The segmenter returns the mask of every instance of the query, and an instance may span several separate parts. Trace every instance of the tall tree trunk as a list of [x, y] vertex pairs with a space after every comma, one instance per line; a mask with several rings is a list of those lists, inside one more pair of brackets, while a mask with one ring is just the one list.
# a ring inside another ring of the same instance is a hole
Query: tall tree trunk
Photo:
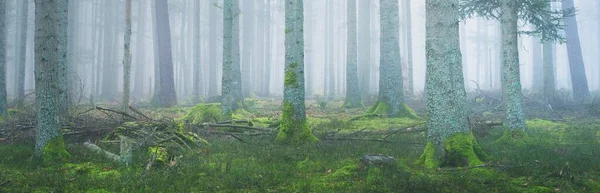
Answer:
[[210, 59], [209, 66], [208, 93], [208, 97], [210, 97], [218, 95], [217, 82], [217, 77], [218, 73], [217, 68], [218, 64], [217, 63], [217, 23], [218, 20], [217, 11], [219, 8], [214, 5], [212, 0], [210, 0], [209, 8], [209, 27], [210, 25], [209, 34], [209, 55]]
[[318, 140], [310, 130], [307, 123], [305, 107], [304, 69], [304, 48], [303, 25], [304, 16], [303, 13], [303, 0], [286, 0], [285, 9], [285, 49], [285, 68], [284, 89], [283, 112], [281, 122], [281, 127], [276, 138], [278, 142], [289, 144], [297, 144], [301, 143], [314, 142]]
[[348, 37], [347, 44], [346, 79], [346, 97], [344, 107], [349, 108], [354, 108], [363, 106], [361, 99], [359, 83], [358, 83], [357, 60], [357, 33], [356, 0], [348, 0], [347, 11]]
[[426, 0], [426, 27], [427, 83], [427, 110], [430, 117], [427, 122], [428, 133], [426, 146], [424, 152], [417, 162], [428, 168], [437, 168], [443, 166], [455, 167], [472, 166], [482, 164], [480, 157], [486, 157], [469, 129], [467, 106], [462, 67], [462, 57], [460, 51], [459, 28], [458, 23], [459, 17], [458, 0]]
[[6, 78], [6, 53], [7, 55], [6, 48], [6, 20], [6, 0], [0, 0], [0, 116], [7, 116], [7, 99]]
[[270, 94], [270, 86], [271, 68], [272, 50], [271, 41], [273, 37], [272, 36], [272, 31], [271, 24], [272, 20], [271, 13], [271, 4], [272, 4], [271, 0], [267, 0], [266, 2], [265, 9], [265, 19], [266, 25], [264, 26], [265, 30], [265, 54], [264, 67], [263, 72], [264, 70], [263, 83], [263, 92], [267, 98]]
[[554, 58], [553, 49], [554, 43], [552, 42], [544, 42], [543, 45], [543, 80], [544, 84], [543, 91], [545, 97], [551, 101], [555, 99], [556, 93], [555, 71]]
[[132, 59], [130, 45], [131, 41], [132, 27], [131, 14], [132, 0], [126, 0], [125, 13], [125, 24], [124, 45], [123, 68], [123, 96], [121, 104], [121, 109], [124, 110], [128, 109], [130, 98], [130, 94], [131, 72], [131, 63]]
[[157, 21], [156, 4], [157, 0], [151, 0], [151, 11], [153, 35], [152, 37], [153, 43], [153, 50], [154, 72], [154, 90], [152, 99], [152, 103], [155, 104], [160, 103], [157, 101], [159, 98], [161, 81], [160, 70], [160, 53], [158, 47], [159, 47], [158, 38], [158, 30]]
[[358, 0], [358, 38], [357, 42], [358, 46], [358, 53], [357, 60], [359, 68], [359, 73], [360, 91], [362, 91], [362, 98], [366, 99], [369, 95], [369, 91], [371, 90], [370, 79], [370, 75], [371, 61], [370, 63], [371, 54], [370, 43], [371, 45], [370, 32], [371, 28], [370, 15], [370, 1]]
[[533, 68], [532, 73], [533, 71], [532, 78], [532, 91], [536, 92], [537, 93], [541, 93], [543, 90], [543, 80], [544, 75], [543, 71], [542, 46], [540, 42], [540, 39], [536, 37], [532, 37], [532, 66]]
[[202, 72], [201, 63], [201, 28], [200, 22], [201, 12], [200, 1], [194, 0], [193, 28], [194, 34], [194, 41], [193, 39], [194, 45], [193, 54], [194, 58], [193, 69], [193, 85], [194, 103], [198, 103], [200, 102], [202, 82], [201, 81]]
[[406, 23], [406, 43], [405, 43], [407, 48], [406, 52], [407, 52], [406, 58], [408, 74], [408, 95], [413, 97], [414, 93], [414, 77], [413, 73], [414, 73], [413, 65], [412, 36], [412, 23], [411, 18], [412, 20], [411, 11], [411, 0], [403, 0], [404, 4], [405, 17]]
[[518, 48], [518, 4], [510, 0], [503, 0], [501, 5], [502, 15], [501, 21], [502, 29], [502, 46], [503, 53], [502, 64], [503, 88], [503, 98], [505, 106], [505, 119], [504, 124], [510, 131], [525, 130], [525, 123], [522, 106], [522, 98], [520, 76]]
[[232, 86], [232, 49], [233, 18], [233, 0], [224, 0], [223, 9], [224, 14], [223, 19], [223, 64], [222, 69], [223, 73], [222, 78], [222, 102], [221, 100], [222, 113], [227, 117], [231, 118], [231, 114], [233, 113], [232, 109], [233, 95], [231, 86]]
[[167, 0], [155, 0], [156, 15], [157, 33], [159, 60], [160, 78], [160, 84], [157, 97], [154, 104], [159, 107], [170, 107], [176, 104], [176, 100], [175, 87], [173, 73], [173, 63], [171, 45], [171, 41], [169, 17]]
[[69, 100], [68, 99], [69, 86], [68, 79], [68, 73], [69, 65], [67, 56], [68, 56], [68, 18], [68, 10], [69, 0], [57, 0], [58, 12], [58, 19], [59, 47], [58, 53], [59, 57], [59, 78], [58, 76], [59, 84], [58, 86], [59, 90], [59, 98], [58, 102], [59, 108], [59, 112], [62, 116], [67, 113]]
[[240, 16], [241, 12], [239, 6], [239, 0], [234, 0], [233, 5], [232, 12], [233, 10], [232, 33], [232, 83], [231, 87], [233, 94], [232, 110], [234, 111], [242, 107], [244, 103], [244, 97], [242, 93], [241, 65], [240, 42]]
[[35, 0], [35, 16], [36, 20], [35, 41], [35, 75], [36, 85], [35, 89], [36, 97], [36, 138], [34, 160], [39, 164], [47, 164], [60, 163], [65, 161], [69, 154], [66, 150], [60, 129], [60, 101], [59, 99], [61, 90], [55, 88], [60, 88], [60, 68], [61, 68], [66, 49], [66, 44], [62, 44], [61, 38], [67, 38], [61, 33], [67, 29], [61, 30], [56, 30], [62, 27], [67, 27], [60, 24], [65, 17], [61, 17], [62, 7], [66, 5], [64, 1]]
[[101, 95], [103, 99], [108, 100], [113, 100], [116, 96], [115, 90], [117, 86], [114, 80], [114, 76], [117, 74], [116, 69], [114, 58], [115, 43], [116, 37], [115, 21], [116, 15], [114, 12], [115, 8], [114, 3], [117, 1], [106, 1], [104, 8], [105, 8], [104, 23], [105, 32], [104, 37], [104, 45], [102, 71], [102, 89]]
[[135, 77], [134, 79], [133, 90], [133, 99], [140, 102], [144, 94], [145, 70], [145, 69], [149, 67], [146, 63], [147, 63], [146, 46], [146, 38], [147, 6], [147, 0], [138, 0], [138, 15], [137, 26], [136, 49]]
[[[565, 31], [567, 43], [567, 50], [569, 61], [573, 94], [574, 99], [579, 101], [588, 99], [590, 96], [583, 58], [582, 55], [579, 36], [577, 20], [575, 15], [565, 18]], [[562, 0], [563, 10], [569, 10], [574, 8], [574, 4], [573, 0]]]
[[25, 70], [26, 66], [27, 34], [27, 25], [28, 21], [29, 5], [28, 1], [22, 1], [21, 4], [21, 11], [20, 9], [21, 14], [20, 19], [21, 23], [20, 23], [18, 32], [20, 39], [19, 37], [18, 56], [18, 70], [17, 75], [18, 75], [16, 91], [16, 108], [22, 108], [24, 104], [25, 92]]
[[335, 14], [337, 13], [336, 8], [333, 1], [327, 1], [330, 14], [328, 20], [329, 24], [326, 26], [329, 28], [328, 41], [328, 60], [327, 64], [328, 68], [327, 72], [328, 74], [328, 84], [327, 82], [328, 88], [328, 99], [331, 100], [335, 98], [336, 96], [335, 65], [335, 53], [336, 49], [335, 42], [336, 37], [335, 28], [336, 28], [335, 21]]
[[398, 0], [380, 0], [381, 17], [380, 20], [381, 31], [380, 50], [381, 50], [380, 63], [379, 91], [378, 102], [369, 111], [369, 113], [383, 114], [393, 117], [402, 117], [417, 118], [413, 111], [409, 108], [405, 102], [403, 85], [399, 41], [399, 25]]
[[254, 40], [254, 30], [255, 32], [254, 25], [255, 20], [253, 16], [254, 12], [254, 7], [255, 1], [251, 1], [243, 0], [244, 6], [243, 5], [244, 10], [242, 10], [242, 17], [244, 18], [243, 36], [243, 59], [241, 60], [242, 70], [242, 92], [243, 96], [250, 97], [252, 90], [253, 73], [252, 69], [254, 58], [253, 60]]
[[[461, 53], [466, 56], [470, 53], [468, 50], [467, 38], [466, 31], [467, 26], [466, 25], [466, 21], [462, 21], [464, 22], [460, 22], [459, 27]], [[468, 88], [469, 74], [468, 68], [469, 64], [468, 61], [468, 57], [462, 57], [463, 76], [465, 84], [465, 88]]]

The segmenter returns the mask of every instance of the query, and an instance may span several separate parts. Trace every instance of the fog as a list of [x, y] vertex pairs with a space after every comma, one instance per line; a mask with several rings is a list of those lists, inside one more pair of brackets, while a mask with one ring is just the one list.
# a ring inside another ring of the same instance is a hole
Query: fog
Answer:
[[[125, 0], [76, 0], [69, 3], [69, 48], [70, 74], [76, 98], [82, 102], [94, 98], [109, 101], [119, 101], [122, 94], [123, 72], [123, 38], [125, 30]], [[194, 0], [168, 0], [168, 9], [176, 94], [179, 104], [192, 103], [195, 75], [200, 77], [199, 89], [204, 100], [219, 95], [221, 89], [223, 37], [223, 14], [222, 1], [198, 0], [198, 9]], [[243, 88], [245, 96], [270, 97], [281, 97], [283, 89], [284, 51], [284, 1], [272, 0], [244, 0], [240, 2], [239, 23], [240, 60]], [[347, 45], [347, 12], [345, 0], [307, 0], [304, 5], [305, 9], [305, 69], [307, 98], [318, 98], [325, 95], [329, 98], [343, 98], [345, 91], [345, 72]], [[474, 17], [461, 22], [461, 45], [467, 92], [479, 88], [485, 90], [498, 90], [500, 86], [500, 67], [501, 57], [500, 26], [497, 21]], [[33, 65], [34, 7], [33, 1], [7, 0], [7, 88], [9, 98], [17, 98], [18, 58], [24, 58], [25, 64], [24, 88], [28, 94], [34, 91]], [[155, 85], [155, 24], [150, 0], [134, 0], [132, 10], [132, 37], [131, 41], [132, 63], [132, 102], [150, 101]], [[398, 7], [400, 15], [400, 47], [405, 89], [409, 94], [412, 89], [417, 97], [423, 93], [425, 77], [425, 1], [407, 1], [401, 0]], [[358, 24], [359, 76], [364, 95], [377, 96], [380, 56], [380, 40], [379, 1], [360, 1], [357, 6]], [[600, 67], [597, 63], [600, 45], [599, 32], [600, 25], [599, 2], [588, 0], [575, 0], [582, 53], [590, 90], [600, 89]], [[540, 73], [535, 64], [541, 62], [541, 52], [538, 39], [522, 34], [519, 39], [519, 51], [522, 85], [524, 90], [535, 90], [534, 74]], [[566, 44], [555, 44], [555, 53], [557, 89], [570, 93], [571, 83]], [[199, 48], [194, 47], [195, 31], [199, 31]], [[200, 74], [192, 73], [195, 62], [200, 64]], [[560, 9], [560, 3], [556, 3], [554, 9]], [[194, 52], [198, 52], [199, 58], [194, 58]], [[29, 6], [25, 11], [24, 2]], [[24, 45], [26, 52], [20, 51]], [[524, 29], [531, 27], [523, 24]]]

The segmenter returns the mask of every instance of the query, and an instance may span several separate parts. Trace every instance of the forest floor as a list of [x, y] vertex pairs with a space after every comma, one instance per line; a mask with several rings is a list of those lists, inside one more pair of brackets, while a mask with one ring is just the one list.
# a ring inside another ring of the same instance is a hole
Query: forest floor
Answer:
[[[281, 109], [281, 101], [268, 99], [251, 99], [246, 101], [247, 111], [234, 115], [234, 119], [244, 120], [242, 124], [232, 123], [240, 128], [230, 128], [217, 126], [218, 115], [205, 114], [212, 108], [182, 107], [166, 109], [140, 108], [137, 113], [128, 110], [127, 116], [90, 106], [75, 111], [64, 131], [71, 157], [66, 164], [41, 167], [32, 167], [29, 161], [33, 153], [31, 113], [13, 110], [10, 118], [3, 120], [4, 127], [0, 131], [0, 192], [294, 192], [536, 192], [600, 192], [600, 123], [594, 109], [600, 110], [593, 102], [588, 104], [566, 104], [551, 106], [535, 100], [526, 100], [527, 127], [525, 139], [511, 144], [495, 142], [503, 135], [500, 102], [489, 96], [477, 95], [471, 97], [471, 123], [478, 142], [491, 157], [484, 165], [467, 168], [442, 168], [428, 170], [414, 164], [424, 149], [426, 130], [423, 120], [369, 116], [360, 117], [368, 108], [349, 110], [341, 108], [343, 101], [309, 101], [307, 105], [308, 122], [320, 141], [315, 144], [291, 146], [273, 144]], [[133, 162], [128, 168], [84, 147], [83, 142], [91, 142], [111, 152], [119, 152], [119, 145], [107, 139], [126, 122], [136, 122], [142, 126], [129, 124], [126, 128], [137, 127], [150, 127], [145, 123], [172, 121], [181, 132], [193, 132], [208, 143], [172, 151], [167, 146], [157, 154], [160, 144], [139, 147], [134, 153]], [[359, 166], [359, 158], [369, 154], [384, 154], [396, 158], [396, 164], [391, 167], [365, 169]], [[424, 117], [424, 102], [408, 101], [420, 116]]]

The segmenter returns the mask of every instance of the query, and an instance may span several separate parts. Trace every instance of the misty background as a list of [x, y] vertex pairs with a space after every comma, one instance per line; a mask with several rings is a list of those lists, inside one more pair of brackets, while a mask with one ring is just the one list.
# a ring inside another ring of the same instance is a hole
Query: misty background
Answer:
[[[73, 67], [71, 71], [79, 100], [98, 99], [117, 102], [122, 94], [122, 76], [123, 39], [125, 28], [125, 0], [76, 0], [69, 2], [69, 60]], [[194, 33], [199, 29], [200, 35], [201, 92], [204, 99], [219, 95], [221, 88], [222, 52], [222, 0], [168, 0], [168, 5], [176, 91], [179, 104], [192, 104], [194, 73]], [[272, 97], [281, 97], [283, 89], [284, 47], [284, 0], [241, 0], [240, 5], [240, 38], [242, 81], [245, 96]], [[340, 98], [345, 96], [345, 75], [347, 36], [346, 0], [306, 0], [305, 5], [305, 69], [307, 97], [312, 99], [321, 97]], [[474, 18], [461, 22], [461, 46], [467, 91], [500, 89], [500, 75], [501, 49], [499, 21]], [[25, 60], [25, 86], [26, 94], [33, 92], [34, 86], [33, 65], [34, 5], [32, 0], [7, 0], [7, 89], [9, 98], [15, 98], [18, 75], [18, 61]], [[400, 22], [400, 42], [404, 83], [407, 96], [419, 96], [423, 93], [425, 74], [425, 0], [399, 0]], [[150, 0], [134, 0], [132, 12], [133, 30], [131, 48], [133, 57], [132, 80], [132, 101], [137, 102], [150, 101], [154, 87], [155, 49], [155, 22]], [[359, 76], [364, 95], [375, 97], [378, 89], [379, 49], [379, 1], [359, 0], [357, 8], [358, 26], [371, 26], [358, 29], [359, 64], [368, 63], [368, 66], [358, 66]], [[600, 2], [592, 0], [575, 0], [582, 53], [591, 92], [600, 89], [600, 54], [600, 13]], [[523, 35], [519, 38], [519, 55], [521, 63], [521, 79], [524, 90], [535, 90], [542, 87], [544, 81], [540, 81], [542, 65], [541, 45], [538, 39]], [[567, 53], [565, 44], [555, 44], [556, 88], [570, 94], [571, 83]], [[199, 3], [199, 9], [195, 9], [195, 1]], [[553, 7], [560, 10], [560, 2]]]

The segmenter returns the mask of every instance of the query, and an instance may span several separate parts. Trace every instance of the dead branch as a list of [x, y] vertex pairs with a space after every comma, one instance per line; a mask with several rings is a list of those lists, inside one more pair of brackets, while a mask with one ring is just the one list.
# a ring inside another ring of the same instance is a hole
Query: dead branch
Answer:
[[321, 140], [341, 141], [370, 141], [374, 142], [393, 143], [399, 143], [406, 144], [419, 145], [423, 145], [426, 143], [414, 142], [398, 141], [394, 141], [381, 139], [377, 139], [361, 138], [325, 138]]
[[233, 128], [248, 129], [252, 130], [263, 131], [272, 132], [272, 130], [271, 129], [261, 128], [259, 127], [243, 126], [228, 124], [201, 124], [201, 126], [208, 127], [224, 127]]
[[227, 120], [229, 121], [218, 122], [215, 124], [229, 124], [244, 123], [250, 123], [250, 121], [248, 120]]
[[0, 183], [0, 187], [7, 185], [11, 183], [11, 181], [7, 181]]
[[83, 146], [99, 154], [102, 154], [109, 159], [115, 162], [121, 163], [121, 156], [115, 154], [108, 151], [102, 149], [98, 146], [92, 143], [88, 142], [84, 142]]
[[140, 111], [131, 106], [128, 106], [131, 111], [143, 117], [148, 120], [151, 120], [152, 122], [153, 119], [140, 112]]
[[94, 108], [101, 111], [106, 111], [122, 115], [128, 117], [129, 117], [135, 120], [137, 120], [139, 119], [135, 117], [128, 114], [124, 112], [111, 109], [104, 108], [97, 106]]
[[[410, 125], [396, 130], [391, 132], [384, 137], [383, 140], [387, 140], [388, 137], [396, 133], [407, 133], [418, 132], [425, 131], [425, 129], [418, 130], [414, 130], [410, 128], [418, 126], [425, 124], [426, 123], [418, 123], [416, 124]], [[398, 132], [400, 131], [405, 131], [403, 132]]]

